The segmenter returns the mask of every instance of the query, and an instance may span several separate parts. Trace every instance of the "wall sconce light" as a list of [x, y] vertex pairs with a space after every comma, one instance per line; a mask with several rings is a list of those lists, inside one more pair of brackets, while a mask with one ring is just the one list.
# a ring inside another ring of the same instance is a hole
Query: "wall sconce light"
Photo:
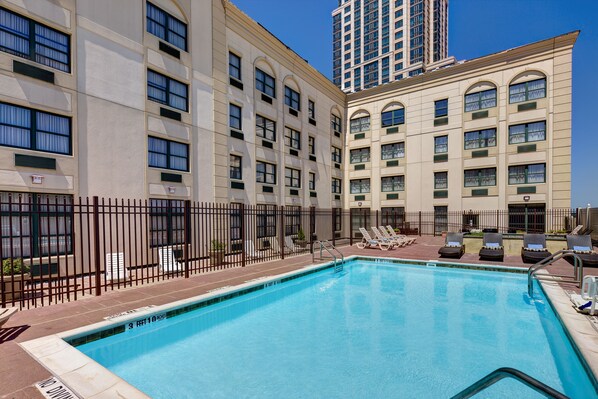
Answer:
[[530, 196], [524, 196], [523, 199], [525, 202], [529, 202], [530, 200]]
[[168, 186], [168, 191], [170, 194], [174, 194], [176, 191], [176, 187], [172, 186]]
[[362, 202], [360, 200], [358, 203], [359, 208], [360, 207], [362, 206]]
[[33, 184], [43, 184], [43, 182], [44, 176], [40, 175], [31, 175], [32, 183]]

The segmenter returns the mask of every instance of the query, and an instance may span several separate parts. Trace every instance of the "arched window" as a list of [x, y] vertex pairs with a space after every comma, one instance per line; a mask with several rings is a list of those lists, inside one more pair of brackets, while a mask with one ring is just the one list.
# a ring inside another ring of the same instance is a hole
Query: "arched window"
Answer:
[[388, 127], [400, 125], [405, 123], [405, 109], [402, 104], [398, 103], [391, 103], [384, 108], [381, 114], [381, 127]]
[[497, 107], [497, 90], [494, 84], [487, 82], [481, 82], [474, 85], [468, 89], [465, 95], [465, 112], [471, 112], [489, 108]]
[[357, 133], [366, 131], [370, 129], [370, 114], [366, 111], [360, 111], [352, 115], [350, 122], [350, 133]]
[[512, 81], [509, 87], [509, 103], [518, 103], [546, 97], [546, 77], [543, 73], [534, 71], [529, 71], [520, 75]]

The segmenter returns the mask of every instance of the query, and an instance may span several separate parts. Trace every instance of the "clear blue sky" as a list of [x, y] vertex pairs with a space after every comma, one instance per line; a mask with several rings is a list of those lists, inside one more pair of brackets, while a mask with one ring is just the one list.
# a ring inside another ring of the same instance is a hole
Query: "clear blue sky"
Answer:
[[[573, 112], [572, 187], [572, 207], [585, 207], [588, 202], [598, 207], [598, 123], [592, 121], [598, 120], [598, 76], [593, 70], [598, 69], [598, 0], [449, 0], [449, 53], [459, 60], [470, 59], [580, 29], [581, 33], [573, 50]], [[332, 78], [332, 31], [331, 12], [338, 4], [336, 0], [231, 0], [242, 10], [264, 26], [326, 76]]]

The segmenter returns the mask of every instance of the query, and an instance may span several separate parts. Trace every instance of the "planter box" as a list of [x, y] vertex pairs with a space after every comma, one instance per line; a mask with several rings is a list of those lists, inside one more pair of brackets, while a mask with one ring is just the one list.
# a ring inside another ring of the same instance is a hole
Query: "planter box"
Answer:
[[6, 302], [21, 298], [21, 293], [24, 287], [24, 281], [29, 280], [29, 274], [24, 274], [23, 276], [19, 275], [15, 275], [13, 281], [13, 276], [4, 276], [4, 281], [0, 289], [0, 296], [3, 292], [5, 297]]
[[224, 263], [225, 251], [210, 251], [209, 254], [210, 264], [213, 266], [223, 265]]

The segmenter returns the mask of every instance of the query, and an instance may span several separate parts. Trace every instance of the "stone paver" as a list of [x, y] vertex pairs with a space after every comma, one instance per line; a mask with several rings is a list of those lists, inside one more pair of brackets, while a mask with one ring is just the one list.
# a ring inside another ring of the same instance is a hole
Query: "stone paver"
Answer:
[[[18, 343], [102, 321], [104, 317], [128, 310], [150, 305], [160, 305], [200, 295], [219, 287], [238, 285], [255, 278], [280, 274], [299, 269], [313, 263], [310, 255], [302, 255], [281, 260], [251, 265], [244, 268], [237, 268], [193, 276], [188, 279], [175, 279], [103, 293], [100, 297], [86, 297], [77, 301], [17, 312], [0, 330], [0, 398], [43, 398], [32, 385], [50, 376], [49, 372], [23, 350]], [[340, 248], [344, 256], [357, 255], [402, 258], [422, 260], [439, 260], [437, 251], [443, 240], [439, 237], [418, 237], [416, 243], [410, 246], [389, 251], [384, 251], [346, 246]], [[505, 256], [504, 262], [480, 262], [476, 254], [466, 254], [457, 262], [466, 263], [477, 263], [516, 266], [524, 266], [519, 256]], [[550, 272], [560, 274], [570, 274], [572, 269], [568, 263], [560, 261], [549, 268]], [[588, 274], [598, 274], [595, 268]], [[565, 285], [568, 290], [576, 287]]]

